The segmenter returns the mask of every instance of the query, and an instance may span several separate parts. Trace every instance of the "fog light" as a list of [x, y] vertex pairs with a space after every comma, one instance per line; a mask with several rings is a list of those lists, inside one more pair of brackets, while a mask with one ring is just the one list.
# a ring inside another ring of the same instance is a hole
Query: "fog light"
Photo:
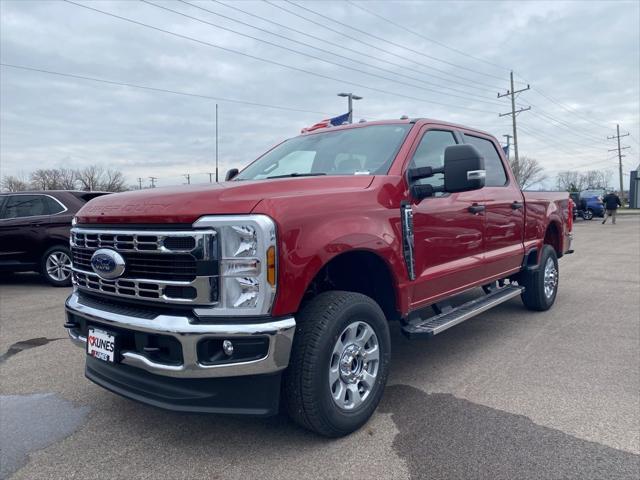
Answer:
[[223, 349], [224, 353], [228, 356], [230, 356], [233, 354], [234, 348], [233, 344], [232, 342], [228, 340], [224, 340], [223, 343]]

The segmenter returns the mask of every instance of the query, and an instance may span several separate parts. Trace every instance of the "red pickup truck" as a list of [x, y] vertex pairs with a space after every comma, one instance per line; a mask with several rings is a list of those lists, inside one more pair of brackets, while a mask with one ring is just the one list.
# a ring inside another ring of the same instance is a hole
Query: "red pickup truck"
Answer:
[[[86, 350], [86, 377], [107, 389], [147, 404], [179, 411], [275, 415], [281, 402], [298, 424], [330, 438], [347, 434], [361, 427], [377, 408], [386, 382], [391, 358], [389, 323], [394, 320], [409, 338], [430, 337], [518, 295], [529, 310], [548, 310], [554, 303], [558, 286], [558, 258], [571, 251], [572, 214], [568, 193], [522, 193], [495, 138], [477, 130], [433, 120], [403, 119], [327, 128], [292, 138], [273, 148], [239, 173], [234, 168], [224, 183], [136, 191], [96, 198], [76, 214], [71, 239], [74, 290], [66, 302], [66, 326], [71, 339]], [[465, 304], [456, 296], [464, 291]]]

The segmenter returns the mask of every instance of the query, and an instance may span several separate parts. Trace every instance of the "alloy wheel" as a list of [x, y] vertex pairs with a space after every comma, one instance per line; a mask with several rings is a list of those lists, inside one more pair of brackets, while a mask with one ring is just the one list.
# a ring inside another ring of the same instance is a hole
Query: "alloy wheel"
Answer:
[[380, 347], [376, 333], [368, 323], [361, 321], [355, 321], [348, 325], [340, 335], [334, 345], [329, 364], [329, 389], [334, 402], [341, 410], [352, 410], [360, 406], [370, 395], [375, 385], [379, 369], [380, 353]]
[[68, 280], [71, 274], [71, 259], [66, 253], [59, 251], [54, 251], [46, 258], [45, 267], [48, 276], [58, 282], [62, 282]]

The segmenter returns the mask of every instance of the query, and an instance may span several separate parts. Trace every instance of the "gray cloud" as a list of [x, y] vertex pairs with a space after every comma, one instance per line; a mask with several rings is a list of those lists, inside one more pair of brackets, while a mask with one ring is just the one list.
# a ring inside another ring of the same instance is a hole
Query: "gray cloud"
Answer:
[[[356, 118], [396, 118], [403, 114], [443, 119], [482, 128], [498, 136], [510, 132], [509, 118], [497, 118], [508, 105], [489, 105], [425, 91], [331, 65], [227, 32], [140, 2], [89, 2], [90, 6], [262, 58], [341, 79], [335, 82], [175, 37], [57, 1], [2, 1], [0, 18], [1, 62], [193, 93], [284, 106], [337, 115], [345, 110], [344, 100], [334, 96], [338, 91], [355, 91], [366, 98], [356, 104]], [[535, 89], [520, 96], [520, 104], [536, 106], [521, 115], [520, 153], [538, 158], [551, 173], [565, 168], [615, 169], [605, 136], [613, 134], [616, 121], [640, 140], [639, 104], [640, 66], [640, 3], [632, 2], [368, 2], [359, 4], [414, 31], [496, 64], [511, 67]], [[115, 86], [2, 67], [0, 87], [0, 165], [2, 175], [26, 173], [38, 167], [75, 166], [97, 163], [122, 169], [132, 185], [137, 177], [158, 176], [160, 185], [183, 183], [182, 173], [190, 172], [196, 181], [207, 181], [213, 166], [214, 101]], [[391, 56], [288, 14], [262, 1], [233, 2], [233, 6], [326, 39], [327, 44], [306, 38], [211, 2], [199, 1], [197, 5], [361, 61], [438, 84], [485, 96], [485, 101], [496, 102], [497, 87], [507, 88], [508, 71], [455, 53], [380, 20], [345, 2], [304, 2], [304, 6], [414, 50], [500, 78], [483, 75], [447, 65], [349, 30], [283, 2], [277, 4], [396, 54]], [[320, 113], [293, 112], [220, 102], [220, 136], [221, 170], [246, 164], [270, 146], [327, 116]], [[180, 2], [161, 2], [163, 6], [309, 54], [385, 76], [389, 75], [234, 23]], [[376, 92], [346, 83], [351, 82], [453, 106], [447, 107]], [[627, 171], [637, 164], [639, 147], [632, 139], [625, 164]], [[339, 43], [379, 58], [378, 62], [332, 46], [328, 42]], [[566, 111], [537, 92], [548, 95], [575, 110], [577, 114]], [[548, 120], [548, 115], [573, 127], [571, 131]], [[459, 85], [460, 77], [468, 78], [476, 88]], [[448, 84], [430, 77], [428, 73], [452, 79]], [[487, 110], [483, 114], [454, 106]], [[403, 65], [405, 69], [387, 65], [386, 60]], [[409, 69], [423, 70], [423, 77]], [[430, 67], [419, 66], [401, 57]]]

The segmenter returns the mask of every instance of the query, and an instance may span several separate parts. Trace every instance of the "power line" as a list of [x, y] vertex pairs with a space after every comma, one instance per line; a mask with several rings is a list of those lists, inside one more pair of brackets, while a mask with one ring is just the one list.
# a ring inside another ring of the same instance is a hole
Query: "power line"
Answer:
[[350, 81], [311, 71], [276, 61], [267, 59], [236, 50], [229, 48], [220, 46], [209, 42], [154, 26], [135, 20], [78, 3], [71, 0], [63, 0], [67, 3], [130, 23], [157, 31], [165, 33], [172, 36], [224, 51], [241, 55], [258, 61], [275, 65], [314, 76], [347, 84], [389, 95], [441, 106], [490, 114], [495, 113], [490, 111], [474, 108], [434, 101], [390, 91]]
[[[312, 44], [296, 40], [286, 35], [280, 34], [208, 9], [184, 0], [177, 0], [182, 3], [233, 22], [283, 39], [289, 42], [295, 43], [340, 58], [399, 77], [407, 78], [421, 83], [483, 99], [489, 98], [469, 91], [429, 82], [417, 77], [403, 74], [397, 71], [391, 70], [325, 49]], [[293, 50], [278, 44], [274, 44], [268, 41], [254, 37], [196, 18], [189, 16], [187, 17], [203, 22], [218, 28], [265, 43], [292, 51], [295, 53], [317, 59], [319, 58], [303, 52]], [[245, 12], [240, 9], [212, 0], [220, 4], [268, 22], [310, 37], [325, 43], [330, 43], [325, 39], [307, 34], [256, 15]], [[330, 62], [328, 63], [369, 75], [399, 83], [416, 88], [420, 88], [429, 91], [435, 91], [431, 89], [425, 89], [416, 85], [373, 74], [341, 64]], [[347, 49], [355, 52], [360, 56], [365, 56], [381, 62], [381, 58], [351, 49]], [[164, 8], [180, 15], [188, 15], [152, 3], [146, 0], [140, 0], [160, 8]], [[386, 61], [382, 62], [405, 69], [403, 65]], [[490, 101], [473, 100], [490, 104], [498, 104]], [[435, 76], [434, 77], [448, 82], [451, 80]], [[457, 97], [442, 91], [435, 92]], [[416, 70], [419, 74], [423, 75], [426, 73]], [[321, 59], [321, 61], [328, 62], [327, 60]], [[344, 48], [337, 44], [331, 44]], [[459, 97], [466, 99], [470, 97]]]
[[[148, 0], [139, 0], [142, 2], [154, 7], [165, 10], [192, 20], [250, 39], [306, 57], [366, 75], [429, 92], [481, 103], [492, 105], [501, 105], [496, 102], [478, 99], [467, 96], [463, 96], [445, 92], [401, 81], [390, 77], [368, 72], [364, 70], [340, 63], [335, 62], [298, 50], [291, 48], [229, 28], [214, 23], [152, 2]], [[197, 8], [210, 12], [202, 7], [185, 2], [182, 2]], [[317, 48], [307, 44], [303, 44], [308, 47]], [[393, 74], [395, 73], [388, 70], [382, 69]], [[351, 60], [349, 57], [339, 56]], [[372, 68], [380, 68], [375, 66]]]
[[316, 15], [360, 33], [403, 49], [441, 63], [480, 75], [495, 79], [502, 80], [502, 77], [482, 72], [450, 62], [446, 60], [435, 57], [413, 49], [411, 48], [383, 38], [368, 32], [347, 24], [315, 11], [305, 6], [300, 5], [290, 0], [283, 0], [288, 3]]
[[220, 97], [185, 92], [166, 89], [104, 79], [56, 71], [48, 70], [20, 65], [0, 63], [0, 66], [17, 69], [36, 72], [94, 82], [112, 85], [141, 89], [145, 90], [179, 95], [211, 100], [241, 104], [258, 107], [269, 108], [290, 111], [327, 115], [327, 113], [300, 109], [276, 105], [264, 104], [260, 103]]
[[[309, 18], [286, 8], [269, 0], [263, 0], [264, 2], [289, 14], [344, 37], [365, 45], [369, 47], [409, 62], [449, 76], [461, 79], [466, 81], [468, 85], [474, 86], [481, 85], [489, 89], [493, 89], [500, 88], [493, 85], [485, 84], [469, 78], [460, 76], [439, 68], [416, 61], [415, 59], [400, 55], [394, 52], [387, 50], [341, 31]], [[351, 26], [347, 26], [350, 31], [355, 29]], [[451, 82], [461, 83], [459, 81], [449, 80]], [[385, 43], [391, 43], [384, 40]]]
[[388, 18], [378, 14], [350, 0], [345, 0], [350, 4], [357, 8], [370, 14], [377, 18], [395, 26], [402, 30], [410, 33], [442, 47], [464, 56], [509, 72], [509, 68], [502, 66], [479, 57], [477, 57], [464, 51], [447, 45], [439, 41], [424, 35], [408, 28], [404, 25], [395, 22]]
[[[365, 57], [419, 74], [419, 75], [431, 77], [446, 82], [464, 86], [470, 88], [481, 91], [486, 91], [488, 90], [466, 82], [461, 82], [435, 75], [433, 73], [415, 69], [405, 65], [385, 60], [360, 50], [353, 49], [346, 45], [334, 42], [329, 39], [317, 36], [274, 21], [239, 8], [237, 6], [226, 4], [218, 0], [210, 0], [210, 1], [259, 20], [313, 39], [322, 43], [355, 53], [359, 56]], [[224, 16], [220, 13], [211, 11], [213, 13], [224, 18], [244, 24], [239, 20]], [[412, 79], [416, 78], [396, 73], [394, 74]], [[285, 9], [284, 10], [294, 15], [298, 15]], [[422, 65], [414, 61], [410, 61], [418, 65]], [[439, 85], [442, 88], [452, 88]], [[295, 41], [289, 38], [288, 41]], [[429, 83], [422, 80], [420, 80], [424, 83]], [[307, 18], [299, 16], [305, 20]], [[393, 56], [398, 56], [390, 52]], [[427, 69], [432, 67], [425, 66]], [[195, 7], [197, 5], [190, 4]], [[245, 25], [251, 26], [249, 23]], [[380, 51], [386, 52], [384, 49]], [[278, 5], [271, 5], [275, 7]], [[357, 38], [356, 41], [360, 42]], [[203, 8], [198, 6], [197, 8]]]
[[[575, 127], [576, 126], [565, 122], [541, 110], [542, 111], [536, 112], [532, 111], [533, 115], [548, 121], [554, 122], [559, 126], [564, 128], [568, 130], [568, 132], [577, 137], [588, 140], [594, 143], [602, 141], [602, 137], [598, 137], [590, 135], [580, 133]], [[531, 104], [532, 107], [537, 109], [540, 108], [533, 104]]]

